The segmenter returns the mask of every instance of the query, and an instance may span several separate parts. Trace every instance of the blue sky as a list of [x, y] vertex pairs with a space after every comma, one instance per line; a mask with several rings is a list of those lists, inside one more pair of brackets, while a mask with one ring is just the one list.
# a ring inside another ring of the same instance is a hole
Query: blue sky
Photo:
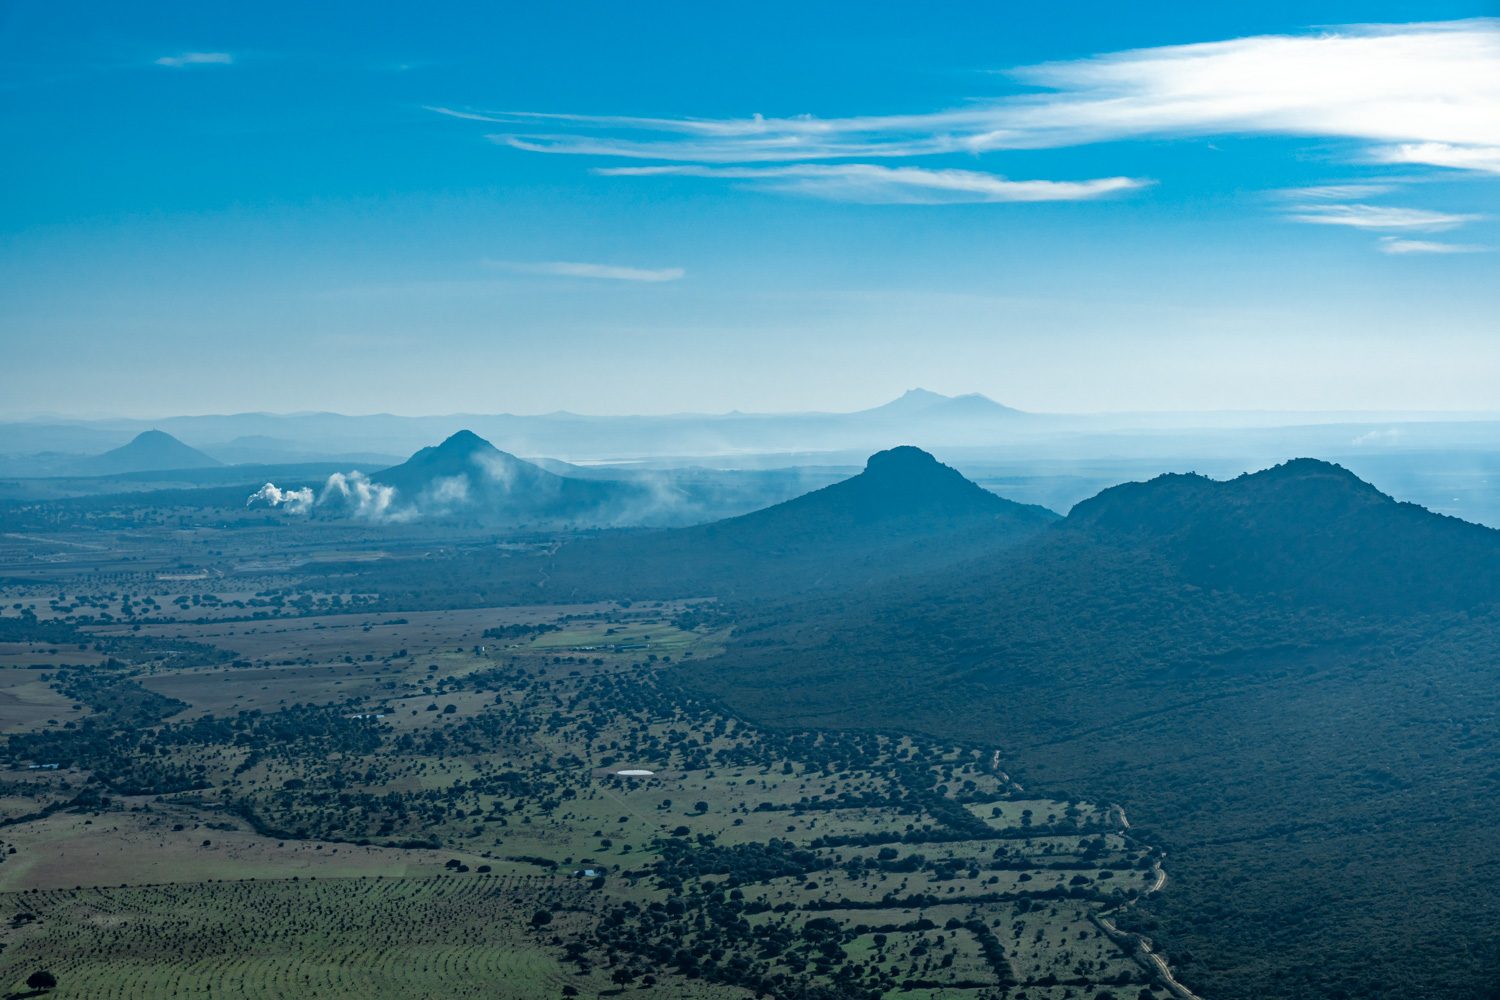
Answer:
[[517, 5], [120, 5], [12, 3], [0, 8], [0, 207], [0, 351], [6, 359], [3, 415], [331, 410], [358, 413], [852, 409], [877, 404], [914, 385], [1048, 411], [1175, 409], [1493, 409], [1500, 366], [1500, 31], [1495, 3], [1316, 3], [1240, 5], [998, 4]]

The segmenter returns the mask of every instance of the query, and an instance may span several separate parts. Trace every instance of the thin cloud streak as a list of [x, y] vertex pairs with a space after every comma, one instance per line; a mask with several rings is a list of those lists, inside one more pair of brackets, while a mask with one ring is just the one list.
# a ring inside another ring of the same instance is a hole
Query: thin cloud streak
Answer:
[[159, 58], [154, 61], [156, 65], [177, 68], [193, 65], [229, 65], [233, 63], [233, 57], [231, 53], [217, 52], [188, 52], [173, 56], [166, 56]]
[[492, 117], [481, 114], [451, 109], [439, 106], [424, 106], [423, 109], [429, 111], [461, 119], [494, 122], [498, 120]]
[[1287, 217], [1294, 221], [1316, 224], [1345, 226], [1373, 230], [1386, 229], [1433, 232], [1451, 229], [1481, 218], [1477, 215], [1448, 213], [1417, 209], [1356, 204], [1303, 206], [1301, 212]]
[[646, 142], [609, 138], [597, 138], [565, 134], [533, 135], [496, 134], [487, 136], [490, 141], [525, 151], [705, 163], [779, 162], [861, 157], [900, 158], [962, 151], [947, 137], [900, 142], [887, 140], [860, 142], [821, 141], [815, 147], [804, 142], [798, 137], [775, 134], [762, 137], [751, 136], [728, 143], [667, 141]]
[[[1354, 26], [1303, 36], [1266, 36], [1129, 51], [1010, 70], [1006, 75], [1023, 84], [1052, 91], [987, 101], [930, 114], [836, 118], [671, 119], [508, 112], [435, 111], [460, 117], [522, 126], [544, 124], [570, 131], [527, 134], [508, 132], [490, 136], [494, 141], [531, 151], [704, 163], [736, 163], [911, 156], [1062, 147], [1138, 138], [1246, 134], [1341, 138], [1363, 142], [1365, 159], [1500, 173], [1500, 20], [1477, 19], [1442, 23]], [[580, 129], [651, 133], [675, 137], [657, 139], [577, 134]]]
[[800, 164], [780, 167], [711, 167], [687, 165], [595, 169], [594, 173], [605, 176], [682, 176], [747, 180], [770, 190], [859, 203], [914, 204], [1032, 202], [1089, 200], [1146, 186], [1150, 181], [1126, 177], [1101, 178], [1082, 181], [1059, 181], [1045, 180], [1013, 181], [996, 174], [964, 170], [882, 166], [870, 164]]
[[1411, 240], [1388, 236], [1381, 239], [1376, 247], [1383, 253], [1394, 255], [1411, 254], [1460, 254], [1489, 252], [1492, 248], [1475, 244], [1455, 244], [1438, 242]]
[[680, 280], [687, 274], [683, 268], [648, 269], [580, 262], [514, 262], [485, 260], [487, 265], [523, 273], [570, 277], [656, 283]]
[[1306, 199], [1344, 201], [1351, 199], [1364, 198], [1387, 193], [1395, 189], [1395, 185], [1385, 183], [1375, 184], [1351, 183], [1349, 184], [1333, 184], [1280, 190], [1272, 193], [1281, 197], [1291, 199]]

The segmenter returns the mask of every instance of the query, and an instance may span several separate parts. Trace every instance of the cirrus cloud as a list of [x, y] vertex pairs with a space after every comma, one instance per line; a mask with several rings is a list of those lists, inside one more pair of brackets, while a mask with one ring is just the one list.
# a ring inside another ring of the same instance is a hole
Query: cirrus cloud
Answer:
[[601, 168], [594, 172], [605, 176], [686, 176], [744, 180], [775, 190], [837, 200], [866, 203], [935, 204], [946, 203], [1075, 201], [1092, 199], [1145, 186], [1149, 181], [1126, 177], [1100, 178], [1081, 181], [1011, 180], [996, 174], [966, 170], [884, 166], [868, 164], [798, 164], [778, 167], [710, 167], [691, 165]]
[[1382, 237], [1377, 247], [1381, 252], [1393, 255], [1416, 254], [1459, 254], [1487, 252], [1492, 248], [1476, 244], [1459, 244], [1405, 239], [1392, 236]]
[[1409, 208], [1379, 206], [1364, 204], [1305, 205], [1300, 211], [1289, 216], [1292, 220], [1307, 223], [1345, 226], [1374, 230], [1398, 230], [1431, 232], [1447, 230], [1478, 219], [1479, 215], [1451, 213]]
[[547, 262], [526, 262], [485, 260], [488, 265], [518, 272], [557, 276], [656, 283], [680, 280], [685, 276], [685, 270], [681, 267], [650, 269], [592, 263], [559, 261]]
[[1045, 91], [973, 102], [966, 107], [909, 115], [719, 119], [659, 118], [431, 109], [461, 118], [514, 125], [549, 126], [546, 133], [509, 131], [490, 138], [523, 150], [699, 163], [789, 162], [843, 158], [884, 158], [1061, 147], [1130, 139], [1237, 134], [1273, 135], [1354, 140], [1367, 160], [1500, 173], [1500, 20], [1475, 19], [1451, 22], [1352, 26], [1302, 35], [1273, 35], [1135, 50], [1012, 69], [1004, 74], [1018, 83]]

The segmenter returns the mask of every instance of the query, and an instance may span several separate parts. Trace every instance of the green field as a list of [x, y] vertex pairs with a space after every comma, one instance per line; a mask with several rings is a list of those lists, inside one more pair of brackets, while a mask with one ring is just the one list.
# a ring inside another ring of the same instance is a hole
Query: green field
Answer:
[[[30, 915], [5, 928], [3, 968], [19, 981], [33, 967], [50, 969], [61, 981], [56, 995], [124, 1000], [176, 996], [267, 998], [296, 997], [556, 997], [566, 984], [595, 995], [613, 987], [606, 973], [583, 975], [561, 964], [551, 936], [580, 933], [597, 915], [598, 903], [573, 885], [541, 877], [466, 877], [320, 879], [315, 881], [221, 882], [146, 888], [42, 892], [4, 895], [6, 912]], [[547, 927], [534, 928], [531, 917], [544, 904], [555, 917]], [[704, 995], [709, 991], [676, 989], [676, 995]]]

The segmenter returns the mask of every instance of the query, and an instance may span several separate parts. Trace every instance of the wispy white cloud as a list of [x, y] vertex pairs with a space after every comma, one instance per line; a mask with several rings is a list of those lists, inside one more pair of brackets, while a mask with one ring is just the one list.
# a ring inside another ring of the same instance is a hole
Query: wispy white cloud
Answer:
[[1381, 238], [1376, 247], [1383, 253], [1396, 255], [1420, 253], [1429, 254], [1460, 254], [1482, 252], [1489, 252], [1490, 247], [1474, 244], [1460, 244], [1404, 239], [1398, 237], [1389, 236]]
[[946, 203], [1071, 201], [1087, 200], [1142, 187], [1151, 182], [1126, 176], [1078, 181], [1027, 180], [1017, 182], [995, 174], [967, 170], [890, 167], [868, 164], [798, 164], [778, 167], [713, 167], [690, 165], [602, 168], [594, 172], [605, 176], [687, 176], [746, 180], [775, 190], [837, 200], [865, 203], [937, 204]]
[[1351, 199], [1365, 198], [1387, 193], [1394, 189], [1395, 185], [1383, 183], [1347, 183], [1285, 189], [1272, 193], [1283, 198], [1300, 200], [1345, 201]]
[[423, 106], [425, 110], [461, 119], [493, 122], [499, 120], [492, 117], [478, 113], [461, 111], [438, 106]]
[[178, 68], [193, 65], [228, 65], [233, 63], [233, 54], [222, 52], [186, 52], [173, 56], [164, 56], [155, 60], [155, 65]]
[[1366, 159], [1500, 173], [1500, 20], [1479, 19], [1440, 23], [1354, 26], [1304, 35], [1277, 35], [1128, 51], [1010, 70], [1012, 80], [1048, 91], [979, 102], [960, 108], [913, 115], [822, 118], [669, 119], [435, 109], [445, 114], [511, 125], [548, 127], [541, 135], [511, 130], [491, 138], [527, 150], [698, 163], [792, 162], [841, 158], [905, 157], [944, 153], [1061, 147], [1134, 138], [1247, 134], [1342, 138], [1360, 142]]
[[486, 260], [485, 264], [518, 272], [559, 276], [657, 283], [679, 280], [685, 276], [684, 268], [649, 269], [580, 262], [515, 262]]
[[1223, 42], [1158, 48], [1022, 69], [1016, 74], [1022, 81], [1058, 90], [1056, 99], [1041, 98], [1040, 106], [1059, 113], [1053, 126], [1108, 138], [1148, 135], [1235, 133], [1341, 137], [1374, 142], [1376, 155], [1385, 160], [1404, 148], [1404, 163], [1432, 163], [1427, 146], [1436, 145], [1465, 150], [1500, 145], [1500, 21], [1484, 19], [1444, 23], [1356, 26], [1304, 36], [1260, 36]]
[[[805, 141], [804, 137], [775, 132], [759, 135], [744, 133], [727, 133], [724, 139], [696, 140], [641, 141], [614, 137], [597, 137], [563, 133], [526, 135], [496, 134], [488, 137], [491, 141], [527, 151], [707, 163], [781, 162], [860, 157], [898, 158], [964, 151], [955, 147], [951, 137], [915, 138], [902, 141], [886, 138], [864, 140], [842, 139], [832, 134], [813, 141]], [[588, 125], [587, 121], [578, 118], [577, 124]]]
[[1292, 220], [1307, 223], [1345, 226], [1374, 230], [1395, 230], [1432, 232], [1451, 229], [1481, 217], [1476, 215], [1449, 213], [1418, 209], [1357, 204], [1303, 205], [1300, 211], [1289, 216]]

